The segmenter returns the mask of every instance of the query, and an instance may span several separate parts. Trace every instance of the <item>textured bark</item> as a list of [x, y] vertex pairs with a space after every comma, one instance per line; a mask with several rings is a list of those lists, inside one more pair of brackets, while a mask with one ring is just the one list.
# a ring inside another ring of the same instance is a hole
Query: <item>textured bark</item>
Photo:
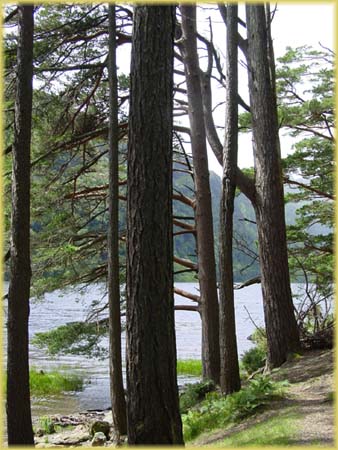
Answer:
[[196, 37], [196, 6], [181, 5], [182, 21], [182, 38], [181, 51], [184, 61], [189, 109], [189, 117], [191, 133], [191, 144], [193, 161], [196, 198], [196, 207], [195, 211], [197, 242], [198, 270], [198, 276], [200, 287], [202, 328], [202, 355], [203, 377], [219, 383], [220, 358], [219, 347], [219, 318], [216, 274], [211, 199], [205, 129], [197, 48]]
[[[203, 107], [204, 121], [207, 140], [217, 160], [222, 167], [223, 165], [223, 145], [218, 135], [216, 127], [214, 122], [213, 115], [212, 101], [211, 80], [209, 73], [201, 73], [201, 90]], [[237, 167], [236, 174], [237, 185], [243, 194], [250, 200], [253, 205], [255, 204], [255, 190], [254, 181], [246, 175]]]
[[121, 325], [120, 302], [119, 257], [119, 182], [118, 178], [119, 174], [118, 149], [118, 119], [116, 49], [116, 29], [115, 8], [115, 4], [109, 4], [109, 63], [108, 67], [109, 73], [109, 107], [110, 111], [109, 122], [109, 219], [108, 236], [108, 289], [109, 311], [109, 334], [110, 374], [110, 388], [113, 425], [116, 433], [119, 435], [127, 433], [126, 405], [124, 393], [122, 370], [121, 345]]
[[18, 7], [18, 26], [19, 32], [17, 56], [17, 77], [15, 109], [14, 142], [12, 152], [13, 157], [12, 178], [12, 202], [10, 260], [10, 282], [8, 295], [7, 352], [7, 428], [9, 445], [34, 445], [30, 403], [29, 374], [29, 340], [28, 331], [30, 284], [31, 273], [30, 260], [30, 154], [32, 103], [33, 43], [33, 5], [22, 6]]
[[130, 110], [128, 156], [128, 219], [127, 242], [127, 388], [128, 444], [158, 445], [183, 444], [181, 420], [179, 410], [176, 368], [176, 349], [174, 323], [173, 277], [172, 259], [173, 254], [172, 217], [172, 121], [173, 64], [174, 6], [136, 6], [134, 14], [134, 23], [132, 48]]
[[238, 5], [230, 4], [227, 8], [227, 34], [226, 67], [227, 86], [225, 104], [225, 141], [223, 157], [223, 166], [222, 189], [220, 212], [220, 338], [220, 356], [221, 360], [220, 381], [221, 389], [226, 395], [239, 390], [241, 385], [240, 380], [236, 334], [233, 279], [233, 222], [234, 202], [236, 187], [236, 177], [238, 146], [238, 106], [237, 102], [238, 94], [238, 42], [237, 35]]
[[293, 307], [288, 266], [287, 248], [284, 209], [284, 199], [278, 133], [277, 112], [271, 65], [271, 45], [268, 41], [268, 29], [263, 5], [246, 5], [248, 41], [248, 65], [250, 100], [252, 116], [255, 166], [256, 203], [255, 208], [259, 242], [259, 247], [265, 320], [268, 344], [268, 366], [273, 367], [280, 366], [287, 358], [288, 353], [297, 350], [299, 346], [299, 337]]

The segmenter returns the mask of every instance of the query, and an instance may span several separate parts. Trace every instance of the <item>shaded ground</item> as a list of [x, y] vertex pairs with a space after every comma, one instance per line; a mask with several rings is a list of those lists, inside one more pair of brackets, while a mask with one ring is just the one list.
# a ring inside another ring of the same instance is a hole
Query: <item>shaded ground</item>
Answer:
[[[279, 369], [273, 372], [272, 379], [281, 380], [287, 379], [291, 384], [287, 391], [286, 399], [272, 402], [266, 410], [261, 412], [239, 424], [226, 430], [219, 430], [199, 437], [192, 444], [197, 446], [218, 444], [225, 439], [250, 428], [268, 421], [275, 417], [282, 417], [288, 413], [294, 415], [293, 424], [296, 430], [289, 440], [289, 445], [309, 445], [334, 446], [334, 410], [333, 393], [334, 389], [333, 370], [333, 350], [311, 351], [292, 361], [287, 362]], [[271, 441], [271, 445], [276, 444]]]
[[[280, 423], [285, 417], [292, 426], [284, 432], [283, 441], [274, 438], [262, 445], [316, 445], [334, 447], [333, 360], [333, 350], [312, 351], [284, 364], [280, 369], [273, 371], [272, 378], [276, 380], [283, 380], [287, 379], [290, 383], [285, 398], [271, 402], [263, 411], [228, 429], [217, 430], [201, 435], [194, 441], [187, 444], [189, 446], [220, 446], [225, 438], [235, 438], [238, 433], [246, 432], [265, 424], [268, 428], [276, 417]], [[86, 413], [69, 416], [51, 417], [55, 423], [65, 422], [74, 426], [66, 428], [61, 432], [35, 438], [37, 448], [56, 447], [90, 446], [89, 425], [94, 420], [104, 420], [111, 423], [111, 413], [105, 412]], [[116, 446], [113, 435], [105, 446]], [[245, 445], [256, 445], [255, 441], [248, 440]], [[286, 440], [286, 444], [280, 443]]]

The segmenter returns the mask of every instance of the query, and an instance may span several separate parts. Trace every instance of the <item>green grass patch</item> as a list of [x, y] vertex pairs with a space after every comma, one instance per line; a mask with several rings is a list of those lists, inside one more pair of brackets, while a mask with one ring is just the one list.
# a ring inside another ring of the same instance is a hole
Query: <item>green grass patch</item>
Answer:
[[30, 388], [32, 396], [53, 395], [60, 394], [61, 392], [78, 391], [82, 390], [84, 382], [82, 377], [72, 374], [64, 374], [57, 371], [50, 371], [46, 372], [34, 369], [30, 369]]
[[43, 434], [50, 434], [55, 433], [56, 430], [53, 422], [52, 419], [47, 416], [44, 416], [39, 418], [38, 428], [43, 429], [41, 430], [45, 433]]
[[193, 359], [186, 359], [182, 360], [178, 360], [177, 363], [177, 374], [180, 375], [190, 375], [194, 376], [199, 377], [202, 375], [202, 365], [201, 360]]
[[38, 421], [37, 425], [33, 427], [34, 433], [37, 433], [37, 431], [42, 431], [44, 435], [49, 434], [51, 434], [60, 432], [64, 432], [65, 430], [70, 431], [75, 429], [75, 425], [58, 425], [54, 424], [53, 420], [51, 417], [47, 416], [41, 416]]
[[286, 386], [286, 382], [273, 382], [268, 376], [258, 376], [254, 379], [250, 380], [246, 386], [238, 392], [232, 394], [227, 396], [223, 396], [216, 392], [211, 392], [206, 395], [206, 399], [182, 416], [183, 428], [185, 442], [192, 440], [202, 433], [208, 431], [218, 428], [223, 428], [232, 423], [238, 422], [248, 416], [252, 415], [260, 408], [274, 399], [279, 398], [283, 395]]
[[299, 417], [294, 413], [288, 413], [284, 415], [279, 415], [261, 423], [254, 425], [247, 429], [234, 434], [221, 441], [216, 444], [217, 447], [228, 447], [251, 446], [257, 446], [257, 447], [269, 445], [270, 446], [285, 446], [292, 445], [297, 435], [297, 427], [294, 420]]

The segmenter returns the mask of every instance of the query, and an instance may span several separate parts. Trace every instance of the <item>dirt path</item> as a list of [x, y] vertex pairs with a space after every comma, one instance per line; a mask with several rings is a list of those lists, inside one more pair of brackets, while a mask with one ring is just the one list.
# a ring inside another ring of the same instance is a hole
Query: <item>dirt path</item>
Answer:
[[300, 358], [286, 363], [278, 370], [272, 374], [272, 378], [276, 380], [287, 379], [291, 384], [287, 391], [286, 398], [280, 401], [274, 402], [269, 409], [248, 419], [244, 422], [237, 425], [227, 430], [220, 430], [206, 436], [201, 436], [192, 444], [198, 446], [215, 444], [234, 434], [275, 417], [292, 410], [297, 417], [294, 422], [297, 432], [295, 437], [290, 439], [290, 445], [317, 445], [334, 447], [334, 404], [332, 400], [332, 395], [334, 390], [333, 367], [333, 350], [315, 351], [308, 352]]
[[296, 410], [300, 413], [302, 417], [297, 423], [299, 431], [299, 440], [296, 444], [303, 445], [308, 445], [316, 441], [320, 445], [325, 445], [334, 446], [334, 410], [332, 398], [332, 394], [334, 387], [333, 372], [311, 378], [304, 382], [292, 384], [288, 392], [289, 397], [292, 401], [297, 403]]

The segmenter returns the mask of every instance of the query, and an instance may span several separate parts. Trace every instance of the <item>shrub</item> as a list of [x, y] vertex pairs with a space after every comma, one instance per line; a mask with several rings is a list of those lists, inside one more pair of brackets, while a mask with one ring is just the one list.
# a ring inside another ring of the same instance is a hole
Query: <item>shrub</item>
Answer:
[[267, 341], [266, 332], [264, 328], [263, 327], [259, 327], [255, 329], [250, 338], [256, 345], [256, 346], [262, 350], [266, 353], [267, 351]]
[[207, 380], [201, 382], [187, 385], [186, 389], [180, 396], [180, 409], [181, 413], [186, 413], [189, 409], [193, 407], [200, 402], [205, 398], [206, 394], [214, 390], [215, 390], [215, 384], [211, 381]]
[[266, 359], [266, 354], [264, 350], [259, 347], [254, 347], [244, 352], [244, 353], [241, 360], [242, 364], [242, 367], [246, 370], [248, 374], [250, 374], [254, 372], [260, 368], [264, 366]]

